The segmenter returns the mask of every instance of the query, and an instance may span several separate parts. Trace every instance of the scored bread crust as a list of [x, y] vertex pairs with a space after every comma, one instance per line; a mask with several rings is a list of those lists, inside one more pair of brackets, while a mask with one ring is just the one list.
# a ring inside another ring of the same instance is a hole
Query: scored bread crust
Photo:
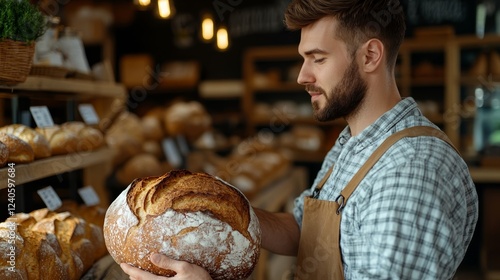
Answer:
[[214, 279], [244, 279], [250, 275], [258, 259], [260, 248], [260, 229], [257, 218], [244, 195], [235, 188], [216, 178], [204, 173], [192, 173], [186, 170], [173, 170], [163, 176], [155, 177], [138, 178], [112, 203], [107, 212], [104, 227], [104, 235], [107, 248], [111, 255], [118, 263], [125, 262], [159, 275], [170, 276], [176, 275], [174, 271], [159, 268], [150, 263], [149, 256], [156, 252], [162, 253], [172, 258], [187, 261], [204, 267]]

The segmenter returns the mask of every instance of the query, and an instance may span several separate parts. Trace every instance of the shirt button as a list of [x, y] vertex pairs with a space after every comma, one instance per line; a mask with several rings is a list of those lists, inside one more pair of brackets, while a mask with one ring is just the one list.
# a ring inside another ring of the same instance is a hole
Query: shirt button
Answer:
[[341, 136], [339, 139], [339, 143], [340, 145], [344, 145], [347, 141], [346, 137], [345, 136]]

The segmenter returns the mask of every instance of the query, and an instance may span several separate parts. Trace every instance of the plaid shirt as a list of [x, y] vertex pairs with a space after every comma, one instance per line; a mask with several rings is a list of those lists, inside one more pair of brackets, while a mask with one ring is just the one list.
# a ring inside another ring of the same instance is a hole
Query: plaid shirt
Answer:
[[[466, 164], [462, 159], [447, 143], [434, 137], [403, 138], [395, 144], [385, 153], [361, 182], [350, 198], [342, 213], [341, 230], [341, 247], [344, 266], [345, 279], [420, 279], [452, 279], [465, 254], [472, 237], [478, 217], [478, 203], [477, 194]], [[330, 167], [335, 163], [334, 170], [323, 187], [319, 199], [333, 201], [344, 187], [377, 147], [390, 135], [405, 128], [420, 125], [435, 126], [423, 116], [412, 98], [405, 98], [357, 136], [351, 137], [349, 127], [345, 128], [326, 157], [312, 187], [301, 194], [295, 201], [294, 215], [300, 226], [302, 218], [304, 196], [311, 195], [312, 191]]]

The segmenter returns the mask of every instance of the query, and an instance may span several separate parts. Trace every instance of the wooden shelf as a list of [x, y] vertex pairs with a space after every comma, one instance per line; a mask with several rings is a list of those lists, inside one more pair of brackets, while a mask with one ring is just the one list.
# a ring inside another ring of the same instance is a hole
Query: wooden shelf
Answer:
[[253, 116], [251, 120], [254, 125], [262, 126], [266, 125], [268, 126], [272, 124], [278, 124], [276, 123], [284, 124], [289, 125], [287, 124], [294, 125], [300, 124], [307, 125], [317, 125], [321, 126], [336, 125], [348, 125], [343, 119], [339, 119], [334, 121], [326, 122], [320, 122], [316, 120], [312, 117], [296, 117], [288, 119], [284, 118], [276, 117], [270, 118], [262, 116]]
[[469, 168], [473, 181], [476, 183], [500, 183], [500, 172], [499, 168], [489, 167], [488, 168], [482, 167], [471, 167]]
[[500, 36], [491, 34], [488, 34], [481, 38], [474, 35], [465, 35], [457, 37], [453, 39], [459, 46], [463, 48], [466, 47], [482, 47], [480, 48], [490, 45], [499, 45], [500, 43]]
[[264, 93], [268, 92], [281, 93], [279, 92], [287, 93], [295, 91], [303, 91], [305, 95], [306, 94], [305, 87], [294, 82], [288, 82], [284, 83], [270, 86], [264, 86], [266, 87], [260, 86], [255, 86], [251, 89], [253, 90], [257, 93]]
[[72, 79], [60, 79], [47, 77], [29, 76], [25, 82], [12, 86], [0, 85], [0, 91], [8, 91], [12, 92], [23, 91], [50, 92], [56, 93], [75, 94], [88, 96], [118, 98], [125, 98], [127, 94], [126, 88], [120, 84], [106, 82]]
[[[15, 185], [18, 185], [58, 174], [79, 169], [107, 161], [113, 156], [113, 151], [108, 148], [103, 148], [92, 152], [84, 152], [55, 156], [44, 159], [34, 161], [34, 162], [26, 164], [15, 164], [15, 178], [10, 178], [15, 180]], [[0, 184], [0, 189], [3, 189], [7, 187], [8, 173], [8, 167], [0, 168], [0, 181], [5, 183]]]

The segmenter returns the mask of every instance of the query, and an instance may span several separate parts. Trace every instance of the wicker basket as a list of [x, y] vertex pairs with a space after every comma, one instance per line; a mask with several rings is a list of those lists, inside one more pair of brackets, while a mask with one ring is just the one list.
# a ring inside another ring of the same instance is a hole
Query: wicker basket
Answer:
[[13, 85], [19, 83], [24, 82], [29, 74], [32, 65], [35, 46], [35, 43], [28, 44], [23, 42], [8, 40], [0, 40], [0, 84]]

